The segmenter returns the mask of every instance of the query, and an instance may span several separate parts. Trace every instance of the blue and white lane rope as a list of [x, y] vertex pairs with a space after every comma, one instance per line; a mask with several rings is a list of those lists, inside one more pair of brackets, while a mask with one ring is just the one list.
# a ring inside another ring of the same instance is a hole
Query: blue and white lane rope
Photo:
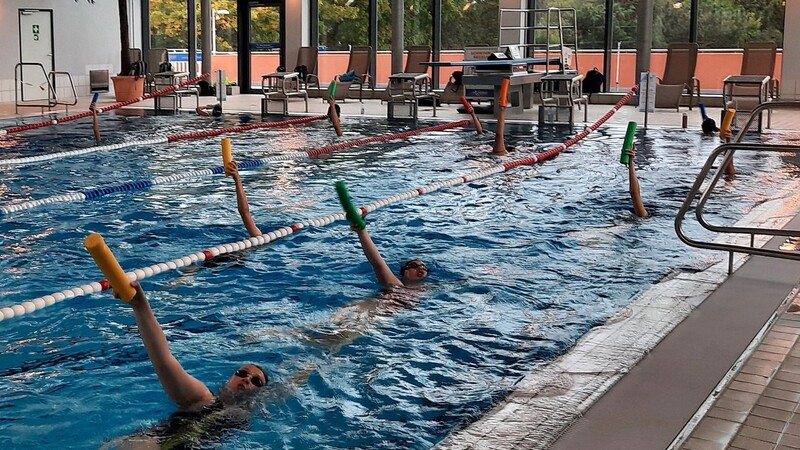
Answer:
[[[164, 272], [192, 265], [222, 255], [262, 246], [310, 226], [321, 227], [326, 226], [334, 222], [347, 220], [344, 211], [319, 218], [301, 222], [286, 226], [262, 235], [230, 243], [219, 245], [210, 249], [193, 253], [164, 263], [160, 263], [125, 273], [131, 281], [142, 280]], [[597, 122], [574, 138], [556, 147], [533, 156], [515, 160], [509, 163], [501, 164], [414, 189], [379, 200], [361, 208], [362, 213], [368, 213], [383, 207], [419, 196], [507, 171], [522, 165], [532, 165], [553, 157], [562, 151], [580, 141], [577, 137], [584, 138], [613, 116], [633, 95], [638, 88], [634, 88]], [[8, 307], [0, 308], [0, 321], [18, 317], [68, 299], [100, 292], [111, 287], [105, 279], [40, 297]]]

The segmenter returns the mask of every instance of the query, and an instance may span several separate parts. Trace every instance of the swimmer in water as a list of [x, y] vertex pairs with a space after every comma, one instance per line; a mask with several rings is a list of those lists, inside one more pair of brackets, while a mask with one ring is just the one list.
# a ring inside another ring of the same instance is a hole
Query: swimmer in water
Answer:
[[200, 115], [205, 116], [209, 116], [218, 117], [222, 116], [222, 106], [219, 102], [215, 104], [211, 104], [203, 106], [198, 106], [195, 111]]
[[357, 301], [344, 306], [333, 314], [328, 324], [336, 328], [332, 331], [322, 331], [314, 330], [304, 333], [303, 339], [311, 343], [324, 346], [330, 354], [334, 354], [344, 346], [367, 334], [377, 320], [390, 316], [400, 311], [415, 307], [418, 303], [419, 285], [429, 276], [429, 269], [421, 259], [411, 259], [400, 266], [399, 277], [394, 274], [379, 252], [366, 228], [360, 229], [351, 226], [358, 236], [364, 254], [371, 265], [378, 281], [383, 287], [382, 291], [373, 298]]
[[167, 421], [141, 433], [112, 441], [102, 448], [192, 448], [211, 439], [218, 439], [225, 430], [240, 429], [248, 426], [252, 409], [256, 406], [260, 392], [265, 390], [269, 380], [265, 371], [256, 364], [245, 364], [236, 369], [217, 394], [213, 394], [205, 384], [187, 373], [179, 362], [171, 353], [167, 339], [152, 310], [141, 285], [137, 282], [131, 282], [136, 292], [131, 302], [140, 336], [163, 389], [179, 409]]

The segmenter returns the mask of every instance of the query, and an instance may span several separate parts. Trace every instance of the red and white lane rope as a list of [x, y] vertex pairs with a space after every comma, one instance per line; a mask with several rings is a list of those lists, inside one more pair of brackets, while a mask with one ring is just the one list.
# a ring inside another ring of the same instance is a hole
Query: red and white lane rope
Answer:
[[301, 124], [327, 119], [326, 115], [305, 117], [274, 122], [266, 122], [194, 133], [173, 135], [151, 139], [91, 147], [87, 148], [30, 157], [0, 160], [0, 166], [22, 165], [62, 158], [87, 154], [101, 151], [121, 149], [129, 147], [161, 144], [183, 140], [192, 139], [199, 139], [216, 136], [227, 133], [243, 132], [256, 129], [281, 127], [285, 126]]
[[[41, 199], [0, 206], [0, 218], [15, 212], [32, 209], [51, 204], [84, 201], [115, 193], [149, 189], [153, 186], [172, 183], [184, 179], [224, 173], [224, 166], [218, 166], [213, 168], [195, 170], [152, 179], [134, 181], [118, 185], [82, 191], [74, 191]], [[465, 120], [399, 133], [355, 140], [307, 151], [294, 152], [256, 160], [237, 161], [238, 169], [246, 169], [258, 167], [274, 162], [316, 157], [325, 154], [344, 149], [376, 142], [384, 142], [392, 140], [404, 139], [415, 135], [465, 126], [471, 122]], [[218, 130], [177, 136], [173, 140], [187, 139], [199, 135], [207, 136], [221, 134]], [[327, 117], [317, 116], [308, 118], [296, 119], [294, 123]], [[236, 127], [252, 129], [252, 124], [244, 127]]]
[[[521, 159], [498, 165], [411, 190], [382, 199], [360, 208], [364, 214], [386, 206], [436, 191], [443, 188], [455, 186], [503, 172], [522, 165], [532, 165], [550, 159], [581, 140], [612, 117], [636, 92], [635, 86], [605, 115], [597, 122], [566, 142], [535, 156]], [[346, 221], [345, 213], [341, 212], [314, 219], [300, 222], [271, 231], [263, 235], [220, 245], [165, 262], [127, 272], [126, 276], [132, 281], [142, 280], [169, 270], [174, 270], [208, 260], [217, 256], [242, 251], [246, 249], [258, 247], [282, 238], [309, 226], [322, 227], [337, 221]], [[0, 321], [24, 315], [70, 298], [97, 293], [111, 288], [107, 280], [101, 280], [41, 297], [8, 307], [0, 308]]]
[[[196, 83], [210, 76], [210, 74], [203, 74], [203, 75], [190, 79], [174, 86], [169, 87], [126, 101], [100, 108], [95, 108], [98, 114], [120, 108], [126, 106], [148, 99], [167, 94], [187, 85]], [[25, 125], [3, 129], [0, 129], [0, 136], [27, 131], [68, 122], [84, 118], [93, 116], [92, 110], [59, 119], [53, 119], [38, 123]]]

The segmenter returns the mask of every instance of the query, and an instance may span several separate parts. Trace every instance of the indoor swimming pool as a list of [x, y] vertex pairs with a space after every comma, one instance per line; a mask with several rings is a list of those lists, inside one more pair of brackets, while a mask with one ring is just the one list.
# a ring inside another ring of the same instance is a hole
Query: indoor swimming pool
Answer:
[[[702, 270], [725, 255], [688, 248], [675, 237], [673, 220], [707, 155], [720, 141], [691, 130], [650, 129], [637, 135], [637, 166], [643, 199], [652, 217], [640, 220], [632, 212], [626, 167], [618, 163], [626, 124], [613, 121], [552, 160], [477, 179], [377, 209], [367, 215], [368, 231], [393, 270], [412, 257], [424, 260], [431, 269], [429, 279], [419, 288], [418, 305], [373, 322], [359, 337], [336, 351], [302, 336], [323, 336], [334, 329], [329, 320], [341, 307], [376, 296], [381, 289], [347, 221], [305, 228], [268, 244], [141, 280], [176, 357], [188, 372], [215, 391], [244, 363], [259, 363], [270, 375], [270, 391], [245, 428], [223, 435], [213, 448], [428, 449], [508, 395], [517, 381], [569, 350], [581, 336], [625, 307], [636, 294], [674, 272]], [[0, 321], [0, 448], [95, 448], [160, 423], [176, 410], [159, 383], [136, 330], [132, 310], [106, 292], [72, 298], [34, 312]], [[101, 233], [126, 271], [149, 266], [249, 237], [237, 213], [233, 180], [217, 173], [81, 201], [61, 202], [0, 215], [0, 309], [104, 278], [82, 245], [89, 233]], [[264, 233], [342, 211], [333, 183], [345, 180], [356, 205], [365, 205], [404, 192], [532, 155], [569, 137], [557, 134], [539, 135], [533, 125], [514, 125], [507, 128], [506, 143], [519, 149], [504, 159], [490, 155], [493, 133], [477, 136], [472, 129], [457, 128], [346, 149], [317, 158], [287, 159], [240, 171], [255, 222]], [[0, 207], [60, 195], [220, 166], [220, 138], [126, 147], [10, 166], [2, 161], [94, 146], [90, 123], [83, 121], [0, 138]], [[325, 121], [230, 134], [236, 160], [255, 160], [362, 138], [406, 131], [407, 125], [371, 120], [346, 119], [341, 139]], [[737, 154], [737, 176], [721, 185], [705, 213], [721, 224], [733, 224], [753, 207], [779, 194], [797, 175], [796, 165], [780, 155]], [[231, 115], [224, 119], [123, 113], [102, 118], [103, 143], [124, 142], [237, 125], [261, 119]], [[306, 381], [291, 383], [303, 370], [311, 370]], [[689, 232], [701, 237], [705, 231], [688, 223]]]

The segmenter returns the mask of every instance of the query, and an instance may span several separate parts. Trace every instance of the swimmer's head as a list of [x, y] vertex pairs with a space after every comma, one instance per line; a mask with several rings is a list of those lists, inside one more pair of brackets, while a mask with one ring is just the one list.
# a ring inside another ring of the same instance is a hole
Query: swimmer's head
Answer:
[[[338, 104], [334, 104], [335, 108], [337, 116], [337, 117], [341, 117], [341, 109], [339, 105]], [[327, 115], [330, 119], [331, 115], [331, 109], [330, 105], [327, 112]]]
[[217, 103], [212, 107], [212, 111], [211, 112], [214, 117], [220, 117], [222, 114], [222, 108], [221, 104]]
[[422, 261], [418, 259], [412, 259], [401, 266], [400, 271], [401, 276], [407, 280], [412, 281], [420, 281], [424, 279], [428, 276], [429, 272], [427, 265]]
[[260, 366], [253, 364], [248, 364], [239, 368], [233, 375], [226, 384], [226, 387], [233, 392], [245, 392], [257, 390], [267, 385], [268, 381], [268, 377], [265, 371]]
[[716, 125], [715, 121], [711, 118], [707, 118], [702, 122], [701, 126], [703, 133], [708, 134], [719, 131], [719, 129]]

